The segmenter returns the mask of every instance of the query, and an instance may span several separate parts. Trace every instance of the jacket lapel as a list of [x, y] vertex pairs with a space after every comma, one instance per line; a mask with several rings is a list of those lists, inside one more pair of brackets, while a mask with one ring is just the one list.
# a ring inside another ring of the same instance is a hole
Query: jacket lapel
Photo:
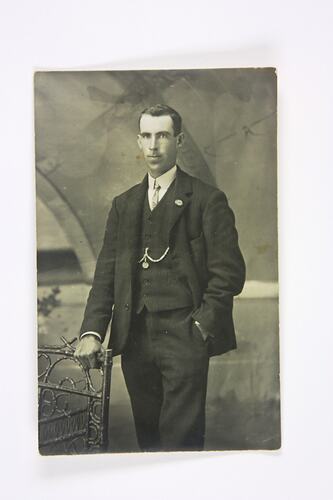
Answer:
[[171, 231], [182, 214], [187, 206], [191, 199], [192, 191], [192, 182], [190, 176], [189, 176], [177, 167], [177, 172], [175, 190], [175, 197], [173, 205], [172, 205], [170, 221], [169, 232]]
[[122, 239], [120, 248], [126, 249], [129, 253], [131, 257], [135, 258], [139, 244], [141, 227], [142, 211], [144, 200], [147, 193], [147, 185], [148, 181], [146, 175], [141, 183], [134, 188], [128, 197], [125, 210], [121, 218], [120, 223], [122, 227], [120, 232]]

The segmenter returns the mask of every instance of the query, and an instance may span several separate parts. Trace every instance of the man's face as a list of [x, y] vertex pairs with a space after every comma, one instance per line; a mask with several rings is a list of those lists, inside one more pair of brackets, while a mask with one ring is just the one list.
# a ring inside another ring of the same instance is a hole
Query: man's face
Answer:
[[141, 118], [140, 123], [140, 132], [137, 139], [139, 147], [144, 155], [148, 170], [152, 177], [156, 178], [166, 172], [176, 164], [177, 149], [182, 145], [183, 139], [183, 135], [181, 132], [176, 138], [174, 135], [173, 122], [171, 116], [153, 116], [144, 114]]

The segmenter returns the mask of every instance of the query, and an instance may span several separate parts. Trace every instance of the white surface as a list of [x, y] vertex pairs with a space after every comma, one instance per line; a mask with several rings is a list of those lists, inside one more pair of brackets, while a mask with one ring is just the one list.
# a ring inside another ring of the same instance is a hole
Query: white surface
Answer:
[[[222, 0], [201, 2], [172, 0], [162, 3], [146, 0], [140, 2], [84, 1], [13, 1], [2, 4], [0, 23], [0, 51], [2, 67], [0, 83], [2, 176], [1, 189], [2, 334], [1, 387], [2, 406], [1, 419], [1, 492], [4, 499], [72, 499], [105, 498], [200, 499], [204, 498], [249, 499], [329, 499], [333, 496], [331, 474], [332, 424], [332, 291], [332, 147], [331, 143], [332, 83], [332, 4], [328, 1], [271, 2], [264, 0], [226, 2]], [[279, 79], [280, 243], [281, 362], [282, 378], [283, 448], [279, 453], [222, 453], [40, 458], [37, 453], [37, 419], [34, 396], [36, 390], [35, 367], [34, 281], [35, 277], [33, 141], [32, 72], [34, 68], [134, 68], [277, 66]]]

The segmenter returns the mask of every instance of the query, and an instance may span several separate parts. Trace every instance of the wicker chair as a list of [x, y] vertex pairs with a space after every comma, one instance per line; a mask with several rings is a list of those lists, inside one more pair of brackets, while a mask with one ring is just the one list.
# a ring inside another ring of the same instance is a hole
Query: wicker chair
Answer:
[[108, 429], [109, 407], [112, 361], [112, 351], [106, 349], [104, 359], [99, 369], [86, 370], [74, 356], [76, 338], [70, 341], [61, 336], [62, 346], [43, 346], [38, 349], [38, 408], [39, 430], [39, 450], [42, 455], [74, 454], [106, 452], [108, 445]]

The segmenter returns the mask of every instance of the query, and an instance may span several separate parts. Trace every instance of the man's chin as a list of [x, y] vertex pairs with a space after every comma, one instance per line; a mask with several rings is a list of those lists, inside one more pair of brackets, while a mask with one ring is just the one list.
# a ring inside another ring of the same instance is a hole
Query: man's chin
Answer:
[[147, 160], [147, 165], [150, 169], [155, 171], [159, 170], [163, 170], [163, 163], [162, 163], [159, 161], [151, 161], [150, 158], [148, 162]]
[[152, 177], [156, 178], [162, 175], [172, 168], [172, 166], [166, 166], [162, 164], [154, 164], [148, 163], [147, 165], [148, 171]]

